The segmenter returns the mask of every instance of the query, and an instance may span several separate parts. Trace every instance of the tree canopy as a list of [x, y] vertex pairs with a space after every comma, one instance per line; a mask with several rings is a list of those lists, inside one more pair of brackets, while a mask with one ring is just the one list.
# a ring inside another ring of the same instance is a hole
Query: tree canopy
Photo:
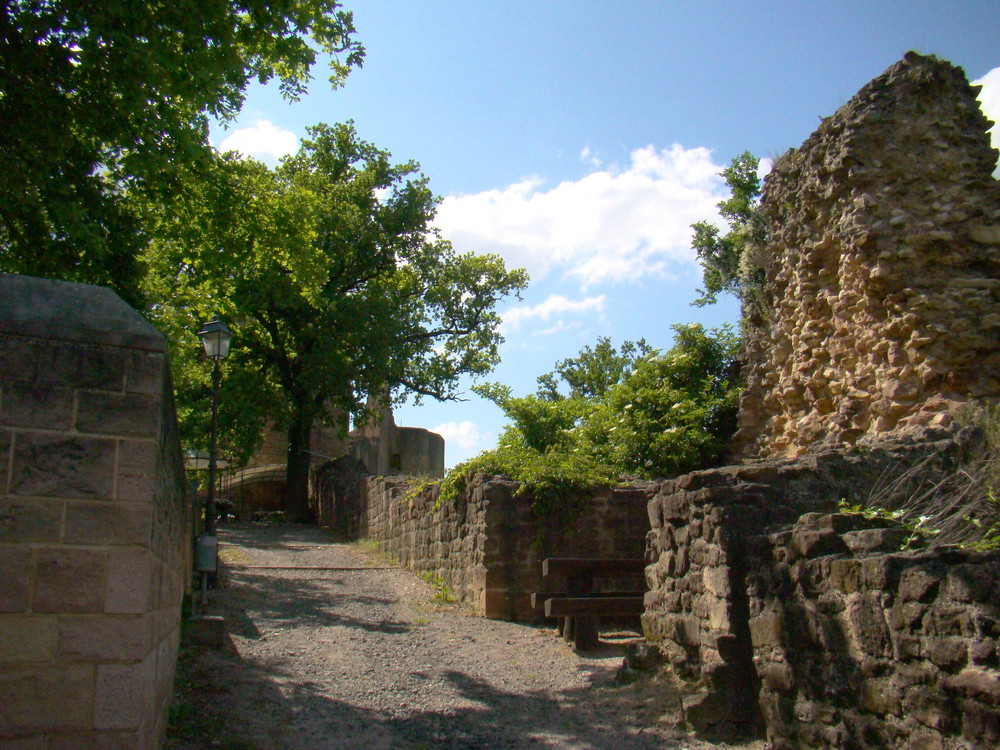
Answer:
[[745, 312], [758, 306], [763, 274], [754, 254], [767, 242], [768, 231], [765, 218], [760, 208], [761, 180], [758, 175], [759, 159], [748, 152], [744, 152], [732, 160], [731, 165], [720, 173], [731, 192], [730, 197], [718, 203], [719, 212], [729, 225], [729, 231], [723, 234], [719, 227], [704, 221], [693, 224], [694, 234], [692, 244], [702, 265], [704, 290], [699, 290], [701, 297], [693, 303], [700, 306], [716, 302], [718, 293], [728, 292], [737, 297], [743, 305]]
[[[249, 451], [267, 421], [286, 429], [289, 439], [288, 478], [294, 513], [300, 516], [306, 499], [309, 437], [314, 421], [348, 414], [363, 420], [368, 397], [458, 398], [459, 377], [487, 373], [497, 362], [500, 341], [497, 302], [527, 285], [523, 270], [508, 271], [498, 256], [459, 253], [428, 229], [437, 203], [414, 163], [392, 164], [389, 154], [358, 138], [352, 124], [312, 127], [298, 152], [273, 169], [254, 161], [223, 157], [212, 166], [213, 175], [186, 193], [187, 200], [151, 210], [156, 239], [146, 255], [151, 316], [177, 345], [174, 362], [197, 357], [198, 345], [192, 335], [213, 310], [228, 320], [235, 336], [227, 376], [230, 417], [222, 417], [239, 446]], [[184, 430], [196, 432], [197, 398], [205, 383], [204, 367], [179, 365], [179, 415], [193, 417]]]
[[443, 497], [456, 495], [468, 474], [479, 471], [505, 475], [517, 480], [535, 496], [536, 509], [547, 514], [569, 500], [574, 491], [615, 482], [623, 475], [646, 477], [668, 476], [714, 465], [723, 459], [736, 426], [738, 389], [733, 366], [739, 339], [728, 327], [710, 330], [694, 324], [674, 326], [675, 339], [671, 350], [661, 355], [644, 342], [624, 342], [617, 350], [606, 337], [599, 338], [595, 347], [586, 346], [577, 357], [559, 361], [554, 371], [538, 378], [539, 386], [537, 393], [515, 398], [509, 387], [492, 384], [476, 387], [477, 392], [499, 404], [510, 421], [499, 438], [497, 447], [453, 468], [442, 486]]
[[211, 152], [207, 137], [208, 118], [231, 119], [240, 109], [248, 81], [279, 78], [284, 95], [294, 98], [303, 92], [318, 53], [332, 55], [330, 83], [339, 85], [351, 68], [362, 63], [364, 50], [354, 38], [353, 18], [337, 0], [214, 0], [87, 2], [79, 0], [5, 0], [0, 18], [0, 214], [0, 270], [110, 285], [135, 304], [140, 268], [135, 259], [148, 230], [131, 210], [125, 193], [138, 190], [170, 196], [191, 179], [184, 171], [201, 168]]

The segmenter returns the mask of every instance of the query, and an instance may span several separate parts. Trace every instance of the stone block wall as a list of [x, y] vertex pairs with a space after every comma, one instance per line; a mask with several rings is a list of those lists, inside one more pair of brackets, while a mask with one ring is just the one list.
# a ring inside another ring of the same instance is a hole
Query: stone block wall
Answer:
[[752, 539], [747, 556], [759, 562], [747, 572], [749, 620], [755, 670], [760, 680], [759, 700], [769, 739], [777, 750], [802, 748], [983, 748], [1000, 746], [1000, 552], [978, 553], [951, 548], [895, 553], [909, 532], [857, 516], [808, 514], [789, 530]]
[[766, 736], [777, 748], [829, 748], [994, 747], [1000, 734], [1000, 664], [996, 648], [1000, 631], [1000, 553], [974, 554], [950, 548], [898, 553], [910, 532], [879, 520], [835, 513], [842, 498], [853, 504], [862, 501], [877, 483], [920, 464], [923, 480], [932, 482], [956, 470], [968, 446], [938, 431], [840, 452], [831, 451], [794, 459], [762, 461], [695, 473], [660, 483], [648, 506], [650, 518], [648, 584], [643, 624], [648, 639], [658, 645], [684, 687], [682, 705], [676, 707], [684, 722], [705, 737]]
[[751, 316], [744, 371], [747, 387], [741, 400], [737, 455], [757, 457], [797, 456], [824, 444], [852, 444], [865, 435], [890, 433], [924, 425], [947, 425], [956, 409], [968, 401], [1000, 399], [1000, 183], [992, 175], [998, 161], [987, 132], [990, 126], [963, 71], [943, 61], [911, 53], [864, 87], [800, 146], [776, 160], [764, 183], [762, 205], [771, 226], [771, 242], [761, 251], [766, 309]]
[[541, 561], [546, 557], [642, 557], [648, 528], [646, 505], [648, 494], [647, 488], [596, 489], [580, 500], [580, 512], [569, 526], [553, 521], [543, 524], [533, 512], [531, 496], [517, 493], [519, 484], [506, 479], [479, 474], [472, 477], [463, 498], [434, 508], [439, 494], [437, 484], [421, 485], [406, 477], [371, 477], [358, 472], [358, 466], [345, 459], [333, 463], [318, 477], [320, 517], [350, 538], [366, 537], [378, 541], [384, 550], [412, 570], [439, 577], [456, 598], [469, 604], [487, 618], [533, 620], [542, 614], [531, 608], [530, 593], [541, 590]]
[[111, 291], [96, 287], [0, 274], [0, 579], [0, 745], [52, 749], [93, 747], [156, 748], [162, 742], [177, 655], [182, 594], [190, 566], [190, 510], [185, 497], [183, 469], [164, 339]]

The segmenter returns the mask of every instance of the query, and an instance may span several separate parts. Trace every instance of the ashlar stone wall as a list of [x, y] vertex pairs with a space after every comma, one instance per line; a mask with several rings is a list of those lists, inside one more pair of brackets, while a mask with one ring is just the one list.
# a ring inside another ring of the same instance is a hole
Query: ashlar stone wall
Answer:
[[532, 509], [533, 498], [527, 493], [518, 494], [519, 484], [508, 479], [481, 474], [473, 475], [462, 498], [438, 505], [438, 484], [424, 484], [407, 477], [372, 477], [360, 472], [360, 466], [348, 458], [329, 464], [317, 478], [321, 520], [351, 538], [369, 538], [378, 542], [383, 550], [417, 573], [426, 573], [443, 582], [454, 596], [490, 619], [535, 620], [543, 614], [531, 608], [530, 594], [541, 590], [541, 563], [547, 556], [642, 558], [648, 526], [646, 507], [649, 489], [643, 486], [617, 489], [595, 489], [583, 498], [566, 498], [567, 504], [578, 500], [580, 511], [569, 525], [553, 520], [542, 522]]
[[162, 743], [178, 648], [182, 594], [190, 568], [190, 506], [186, 503], [182, 462], [165, 343], [161, 335], [108, 289], [0, 274], [0, 745], [48, 750], [75, 748], [156, 748]]
[[766, 274], [764, 310], [752, 316], [744, 373], [747, 385], [741, 402], [737, 454], [761, 457], [800, 455], [822, 444], [854, 443], [863, 436], [949, 423], [952, 413], [967, 401], [1000, 398], [1000, 184], [992, 175], [998, 160], [987, 133], [990, 127], [962, 70], [938, 59], [910, 53], [860, 90], [799, 147], [779, 158], [765, 180], [762, 205], [772, 225], [772, 238], [761, 257]]

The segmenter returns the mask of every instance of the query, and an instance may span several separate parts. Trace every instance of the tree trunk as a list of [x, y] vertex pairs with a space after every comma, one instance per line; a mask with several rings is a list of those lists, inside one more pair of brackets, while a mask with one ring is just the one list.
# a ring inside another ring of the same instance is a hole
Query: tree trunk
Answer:
[[288, 448], [286, 474], [286, 492], [283, 508], [287, 519], [297, 523], [307, 523], [312, 521], [308, 503], [309, 495], [310, 449], [312, 420], [300, 414], [295, 417], [288, 431]]

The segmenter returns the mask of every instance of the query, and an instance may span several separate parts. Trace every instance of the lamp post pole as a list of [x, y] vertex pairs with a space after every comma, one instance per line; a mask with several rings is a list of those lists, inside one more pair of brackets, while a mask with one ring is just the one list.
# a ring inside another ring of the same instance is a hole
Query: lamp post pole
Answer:
[[199, 330], [198, 334], [201, 338], [207, 357], [213, 361], [212, 382], [212, 411], [207, 491], [205, 507], [205, 536], [216, 537], [216, 504], [215, 500], [218, 416], [218, 409], [221, 380], [221, 362], [228, 354], [231, 337], [231, 333], [227, 326], [216, 316]]
[[205, 533], [210, 536], [216, 536], [216, 518], [217, 514], [215, 493], [217, 465], [217, 441], [219, 396], [221, 381], [221, 370], [220, 357], [215, 357], [213, 361], [212, 384], [212, 408], [211, 431], [208, 470], [208, 483], [205, 510], [206, 517], [205, 522]]

